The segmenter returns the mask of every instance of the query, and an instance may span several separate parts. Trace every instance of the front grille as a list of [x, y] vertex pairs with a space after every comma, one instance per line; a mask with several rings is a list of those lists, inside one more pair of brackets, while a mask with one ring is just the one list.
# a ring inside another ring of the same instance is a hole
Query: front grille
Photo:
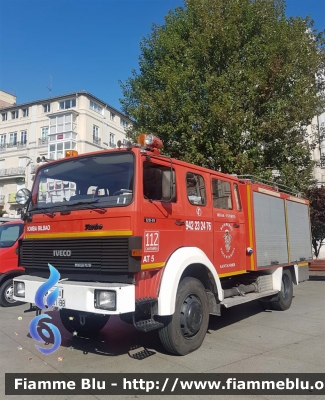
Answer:
[[76, 271], [83, 271], [86, 273], [124, 273], [137, 272], [140, 268], [141, 259], [136, 259], [130, 256], [130, 250], [141, 245], [141, 237], [96, 237], [94, 238], [77, 238], [39, 239], [26, 239], [21, 241], [19, 264], [27, 269], [48, 269], [48, 264], [51, 264], [61, 272]]

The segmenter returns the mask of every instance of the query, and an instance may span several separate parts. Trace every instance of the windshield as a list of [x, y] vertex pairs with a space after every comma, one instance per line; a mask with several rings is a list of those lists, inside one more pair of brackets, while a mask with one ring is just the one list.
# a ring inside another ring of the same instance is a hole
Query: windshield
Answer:
[[9, 225], [5, 224], [0, 226], [0, 248], [7, 248], [13, 246], [22, 233], [23, 231], [23, 224], [11, 224]]
[[38, 172], [33, 189], [30, 211], [34, 211], [55, 208], [69, 209], [78, 208], [115, 207], [131, 204], [133, 196], [134, 153], [121, 151], [121, 152], [117, 153], [110, 153], [102, 155], [88, 156], [80, 158], [63, 161], [59, 163], [45, 166]]

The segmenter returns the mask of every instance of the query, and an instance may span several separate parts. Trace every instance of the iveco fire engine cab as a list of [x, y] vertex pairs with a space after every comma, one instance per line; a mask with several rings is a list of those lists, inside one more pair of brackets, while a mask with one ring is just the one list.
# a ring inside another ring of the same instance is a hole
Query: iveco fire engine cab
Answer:
[[152, 135], [140, 135], [138, 144], [79, 155], [74, 151], [69, 151], [66, 158], [45, 163], [37, 169], [32, 190], [22, 189], [16, 194], [17, 201], [26, 206], [24, 236], [19, 248], [19, 265], [25, 268], [26, 274], [14, 279], [14, 299], [34, 304], [37, 289], [49, 279], [49, 263], [60, 273], [60, 279], [54, 287], [59, 288], [59, 296], [56, 302], [63, 326], [69, 331], [84, 335], [102, 329], [111, 315], [119, 315], [122, 320], [133, 324], [139, 330], [146, 331], [157, 329], [162, 343], [169, 352], [183, 356], [199, 348], [206, 334], [210, 315], [220, 315], [223, 308], [227, 308], [257, 299], [266, 307], [283, 311], [290, 307], [293, 295], [293, 285], [308, 279], [308, 261], [312, 258], [308, 201], [280, 191], [275, 187], [218, 172], [160, 155], [161, 141]]

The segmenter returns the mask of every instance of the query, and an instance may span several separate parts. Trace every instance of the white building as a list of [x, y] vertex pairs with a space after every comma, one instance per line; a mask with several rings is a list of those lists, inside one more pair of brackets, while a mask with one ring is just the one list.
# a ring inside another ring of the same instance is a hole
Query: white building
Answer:
[[[318, 186], [325, 185], [325, 113], [320, 115], [313, 118], [312, 124], [308, 127], [311, 133], [312, 127], [317, 136], [315, 141], [317, 142], [315, 147], [312, 151], [312, 158], [316, 163], [313, 174], [314, 177], [317, 182]], [[324, 138], [321, 137], [323, 134]]]
[[104, 149], [116, 147], [117, 141], [125, 142], [125, 129], [131, 122], [125, 115], [89, 93], [82, 91], [16, 105], [16, 97], [0, 90], [0, 209], [6, 210], [9, 216], [16, 216], [18, 205], [15, 199], [16, 191], [23, 187], [31, 189], [33, 174], [37, 165], [37, 157], [43, 157], [57, 159], [64, 157], [66, 150], [70, 149], [77, 150], [79, 154]]

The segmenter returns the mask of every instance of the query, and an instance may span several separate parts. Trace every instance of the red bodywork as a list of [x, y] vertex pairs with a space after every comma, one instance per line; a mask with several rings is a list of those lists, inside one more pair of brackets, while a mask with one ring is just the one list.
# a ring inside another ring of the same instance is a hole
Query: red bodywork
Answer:
[[[141, 263], [141, 271], [135, 275], [136, 298], [149, 297], [157, 297], [161, 278], [165, 266], [169, 258], [178, 248], [194, 246], [200, 248], [214, 265], [220, 278], [257, 270], [256, 254], [248, 255], [247, 248], [255, 248], [254, 215], [252, 205], [252, 195], [254, 191], [260, 191], [273, 196], [290, 199], [289, 195], [281, 193], [271, 187], [251, 183], [226, 174], [193, 165], [188, 163], [154, 154], [148, 151], [144, 155], [138, 147], [131, 150], [121, 149], [112, 152], [132, 151], [135, 155], [134, 190], [133, 202], [128, 206], [107, 208], [107, 212], [101, 213], [94, 210], [75, 210], [67, 215], [34, 214], [32, 222], [26, 223], [25, 230], [26, 239], [30, 238], [79, 237], [105, 235], [142, 236], [143, 240]], [[174, 169], [176, 184], [176, 202], [150, 201], [144, 197], [143, 178], [143, 164], [147, 159], [150, 155], [150, 162]], [[186, 179], [188, 173], [201, 175], [204, 180], [207, 201], [205, 205], [191, 204], [188, 198]], [[212, 179], [229, 182], [232, 201], [232, 209], [219, 209], [214, 206]], [[85, 224], [100, 224], [103, 230], [85, 232], [84, 228]], [[234, 193], [234, 185], [238, 185], [241, 207], [236, 200]], [[15, 263], [14, 249], [10, 249], [12, 262]], [[37, 197], [37, 181], [33, 193], [34, 201]], [[227, 237], [231, 235], [231, 244], [227, 246]], [[84, 154], [70, 159], [88, 156]], [[309, 203], [301, 198], [300, 202]]]
[[[18, 258], [17, 251], [18, 243], [19, 239], [23, 238], [23, 234], [21, 234], [14, 244], [10, 247], [0, 247], [0, 274], [7, 274], [12, 271], [24, 271], [24, 268], [18, 266]], [[13, 222], [8, 222], [0, 226], [2, 227], [7, 226], [18, 225], [23, 226], [23, 222], [19, 221], [11, 221]]]

